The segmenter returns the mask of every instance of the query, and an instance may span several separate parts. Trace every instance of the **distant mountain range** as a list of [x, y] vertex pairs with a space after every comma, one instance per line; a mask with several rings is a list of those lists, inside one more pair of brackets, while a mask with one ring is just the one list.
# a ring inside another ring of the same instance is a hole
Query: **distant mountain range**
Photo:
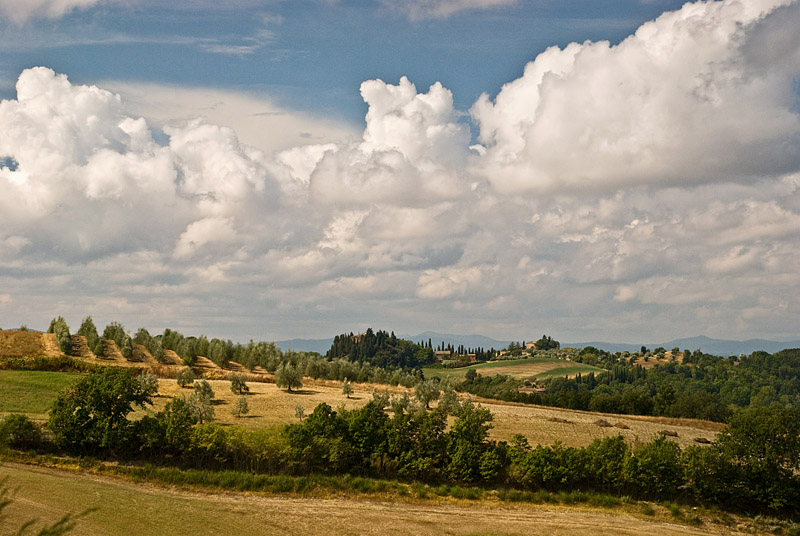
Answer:
[[[800, 340], [779, 342], [761, 339], [752, 339], [741, 341], [714, 339], [704, 336], [685, 338], [659, 343], [628, 344], [597, 341], [587, 342], [561, 342], [562, 347], [584, 348], [590, 346], [611, 352], [637, 352], [644, 346], [651, 350], [660, 347], [670, 350], [676, 347], [693, 351], [699, 349], [706, 353], [723, 356], [746, 354], [761, 350], [771, 353], [790, 348], [800, 348]], [[506, 348], [511, 341], [503, 341], [480, 335], [467, 335], [445, 334], [427, 331], [416, 335], [401, 334], [397, 336], [418, 343], [431, 341], [433, 346], [437, 348], [440, 344], [475, 348], [480, 347], [486, 350]], [[334, 338], [325, 339], [294, 339], [283, 341], [276, 341], [276, 345], [283, 350], [314, 352], [325, 354], [331, 347]]]
[[663, 347], [668, 350], [677, 347], [682, 350], [688, 349], [693, 351], [699, 349], [704, 352], [714, 355], [725, 356], [744, 354], [749, 354], [755, 351], [762, 350], [769, 353], [774, 353], [784, 349], [793, 348], [800, 348], [800, 340], [780, 342], [761, 339], [752, 339], [741, 341], [714, 339], [704, 336], [698, 336], [689, 338], [682, 338], [666, 342], [634, 345], [630, 344], [599, 342], [601, 341], [578, 343], [562, 343], [562, 347], [568, 347], [583, 348], [589, 346], [593, 346], [610, 352], [639, 351], [643, 345], [652, 350], [658, 347]]

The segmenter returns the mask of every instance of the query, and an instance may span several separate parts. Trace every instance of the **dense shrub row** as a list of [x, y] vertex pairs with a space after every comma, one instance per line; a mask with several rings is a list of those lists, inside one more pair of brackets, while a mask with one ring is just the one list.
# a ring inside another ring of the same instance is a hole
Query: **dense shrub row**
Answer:
[[4, 357], [0, 356], [0, 369], [19, 370], [31, 370], [57, 372], [91, 372], [99, 369], [99, 366], [66, 356], [50, 357]]

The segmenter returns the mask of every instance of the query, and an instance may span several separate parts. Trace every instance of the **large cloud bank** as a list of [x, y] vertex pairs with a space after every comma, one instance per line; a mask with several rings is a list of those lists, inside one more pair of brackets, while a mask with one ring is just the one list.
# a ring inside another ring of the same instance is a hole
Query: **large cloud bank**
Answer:
[[757, 1], [697, 2], [643, 25], [633, 35], [614, 47], [605, 42], [568, 45], [565, 49], [551, 48], [527, 65], [523, 76], [505, 86], [493, 102], [484, 94], [471, 110], [480, 127], [480, 136], [489, 153], [480, 166], [501, 190], [546, 192], [562, 189], [604, 189], [643, 184], [682, 185], [735, 180], [744, 181], [797, 169], [800, 158], [797, 141], [800, 126], [794, 82], [800, 69], [797, 36], [787, 33], [800, 24], [800, 5], [778, 0]]
[[800, 202], [800, 118], [796, 85], [800, 72], [800, 4], [770, 0], [739, 1], [693, 3], [644, 25], [621, 44], [587, 43], [544, 51], [494, 97], [482, 96], [470, 111], [479, 144], [471, 146], [470, 125], [453, 105], [452, 93], [439, 83], [421, 91], [403, 77], [396, 86], [376, 79], [362, 83], [361, 94], [369, 107], [362, 139], [263, 152], [241, 143], [234, 131], [199, 119], [172, 124], [157, 132], [144, 119], [131, 115], [121, 97], [97, 87], [72, 85], [65, 76], [41, 67], [24, 71], [17, 82], [17, 98], [0, 104], [0, 319], [45, 322], [52, 314], [84, 315], [151, 327], [179, 326], [232, 336], [327, 335], [362, 325], [481, 332], [511, 337], [552, 332], [563, 338], [665, 339], [702, 330], [717, 336], [783, 336], [798, 325]]

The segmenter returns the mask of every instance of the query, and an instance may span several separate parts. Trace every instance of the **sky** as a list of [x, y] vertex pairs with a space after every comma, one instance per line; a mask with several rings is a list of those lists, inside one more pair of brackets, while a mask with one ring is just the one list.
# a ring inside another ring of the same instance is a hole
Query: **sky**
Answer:
[[731, 339], [797, 339], [800, 332], [800, 0], [731, 0], [687, 2], [668, 0], [281, 0], [0, 0], [0, 327], [43, 329], [59, 314], [76, 330], [88, 314], [100, 328], [113, 321], [159, 333], [165, 328], [240, 341], [327, 337], [370, 327], [409, 334], [425, 331], [485, 335], [503, 340], [531, 340], [545, 333], [561, 341], [655, 342], [699, 335]]

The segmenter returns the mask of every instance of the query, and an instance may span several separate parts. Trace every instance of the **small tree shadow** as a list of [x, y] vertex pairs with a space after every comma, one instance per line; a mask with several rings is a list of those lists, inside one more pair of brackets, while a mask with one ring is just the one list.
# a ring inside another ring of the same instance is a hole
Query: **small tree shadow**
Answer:
[[288, 394], [297, 395], [301, 395], [305, 396], [310, 395], [319, 394], [319, 391], [316, 391], [308, 389], [304, 389], [296, 390], [297, 389], [290, 391], [284, 391]]

